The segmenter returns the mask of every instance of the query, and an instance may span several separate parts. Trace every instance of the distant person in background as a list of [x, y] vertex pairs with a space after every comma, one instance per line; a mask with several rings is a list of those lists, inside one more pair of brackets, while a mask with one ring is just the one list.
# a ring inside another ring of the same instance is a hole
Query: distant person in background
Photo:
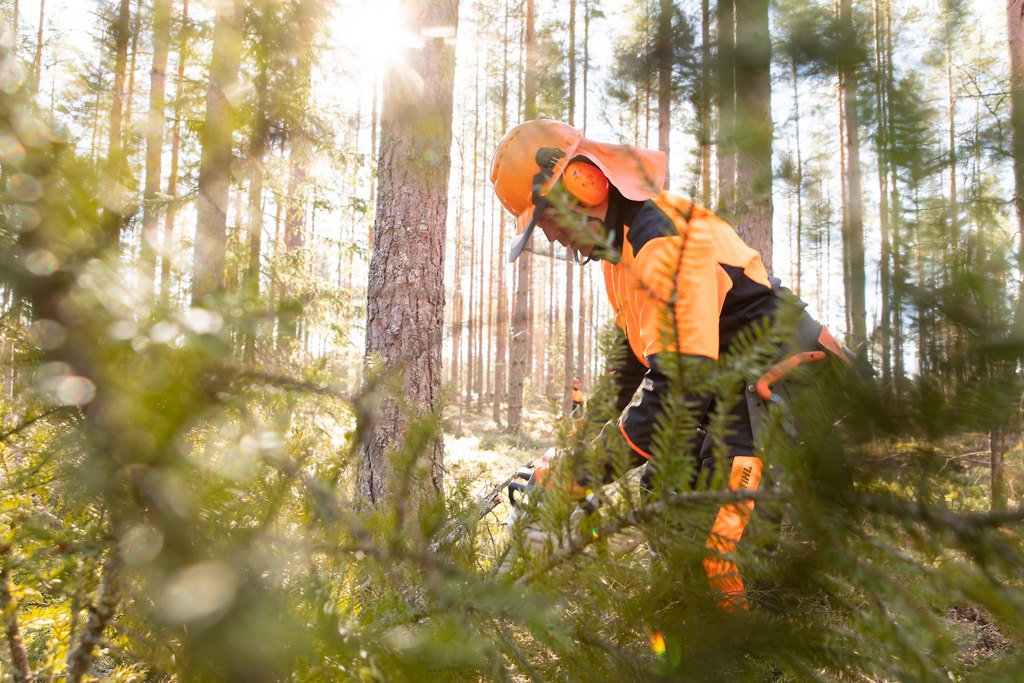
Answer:
[[572, 403], [571, 416], [578, 419], [582, 417], [584, 406], [584, 395], [582, 389], [581, 377], [575, 376], [572, 383], [572, 393], [571, 397]]

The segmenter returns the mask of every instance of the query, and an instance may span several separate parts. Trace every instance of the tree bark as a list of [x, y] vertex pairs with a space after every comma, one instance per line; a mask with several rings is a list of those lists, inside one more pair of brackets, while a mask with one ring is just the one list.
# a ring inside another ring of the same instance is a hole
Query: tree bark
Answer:
[[658, 69], [658, 100], [659, 150], [665, 152], [666, 162], [665, 190], [670, 187], [670, 154], [673, 64], [672, 23], [674, 5], [672, 0], [659, 0], [659, 7], [656, 46]]
[[[182, 102], [184, 95], [184, 72], [188, 52], [189, 20], [188, 16], [189, 0], [183, 0], [178, 50], [178, 58], [174, 116], [171, 139], [171, 155], [167, 191], [169, 197], [174, 198], [177, 193], [177, 186], [181, 133]], [[168, 208], [165, 219], [160, 282], [160, 301], [165, 306], [169, 303], [173, 239], [176, 210], [173, 204]]]
[[[503, 253], [507, 239], [506, 227], [509, 219], [503, 211], [499, 217], [499, 254], [500, 264], [495, 275], [497, 279], [497, 314], [495, 365], [495, 390], [493, 416], [496, 425], [501, 426], [502, 406], [506, 403], [508, 395], [507, 371], [508, 367], [508, 297]], [[504, 7], [504, 30], [502, 34], [502, 62], [500, 128], [502, 135], [508, 128], [508, 40], [509, 9], [507, 0]]]
[[991, 465], [990, 469], [991, 481], [991, 498], [990, 503], [992, 511], [1001, 511], [1006, 509], [1006, 503], [1007, 495], [1005, 479], [1005, 455], [1007, 451], [1007, 432], [1002, 428], [995, 428], [990, 431], [990, 447]]
[[242, 41], [243, 4], [241, 0], [218, 0], [213, 37], [213, 47], [206, 101], [206, 119], [201, 136], [202, 148], [198, 184], [198, 212], [194, 250], [192, 293], [192, 305], [201, 305], [207, 297], [223, 291], [227, 211], [231, 173], [232, 149], [232, 106], [228, 96], [238, 78]]
[[40, 0], [39, 17], [33, 74], [33, 92], [38, 93], [40, 86], [42, 62], [44, 25], [45, 9], [45, 0]]
[[[312, 65], [311, 46], [314, 37], [312, 10], [309, 0], [296, 4], [291, 23], [296, 34], [293, 54], [288, 57], [291, 96], [298, 106], [298, 113], [289, 124], [288, 179], [284, 231], [284, 247], [286, 253], [300, 251], [306, 244], [307, 205], [309, 197], [308, 166], [311, 147], [306, 112], [310, 106]], [[293, 343], [298, 334], [300, 321], [299, 304], [292, 296], [292, 283], [284, 278], [279, 292], [277, 349], [287, 356], [293, 352]]]
[[701, 74], [698, 109], [700, 158], [701, 162], [701, 201], [704, 206], [711, 207], [711, 142], [712, 138], [711, 123], [711, 111], [712, 107], [711, 98], [711, 48], [710, 27], [711, 23], [710, 6], [710, 0], [701, 0], [701, 30], [702, 34], [701, 51]]
[[735, 136], [736, 132], [735, 51], [736, 32], [734, 0], [718, 0], [716, 8], [717, 32], [717, 55], [716, 59], [717, 73], [718, 132], [716, 139], [718, 170], [718, 192], [717, 211], [729, 219], [734, 216], [736, 197], [736, 163]]
[[126, 196], [125, 185], [128, 168], [123, 148], [123, 135], [122, 126], [124, 110], [125, 81], [129, 40], [131, 32], [130, 15], [130, 0], [120, 0], [117, 22], [115, 26], [115, 51], [114, 90], [112, 95], [106, 176], [107, 187], [107, 217], [104, 222], [115, 231], [106, 237], [116, 243], [120, 235], [122, 220], [114, 215], [123, 213]]
[[793, 288], [797, 296], [801, 295], [802, 272], [802, 249], [804, 213], [803, 208], [803, 190], [804, 176], [800, 126], [801, 114], [799, 100], [799, 85], [797, 65], [795, 58], [791, 64], [791, 68], [793, 84], [794, 110], [793, 114], [795, 127], [794, 139], [795, 151], [795, 194], [796, 200], [795, 241], [795, 272]]
[[[858, 77], [856, 64], [843, 64], [840, 69], [840, 80], [842, 95], [845, 139], [845, 194], [846, 206], [844, 230], [844, 266], [849, 342], [854, 349], [862, 349], [866, 342], [865, 263], [861, 176], [857, 85]], [[851, 0], [842, 0], [840, 7], [840, 23], [849, 36], [848, 42], [852, 42], [854, 33]]]
[[[136, 0], [135, 16], [131, 33], [130, 60], [127, 72], [127, 77], [128, 81], [126, 91], [124, 120], [129, 127], [131, 126], [133, 107], [135, 80], [136, 65], [138, 53], [138, 41], [141, 30], [142, 0]], [[129, 136], [125, 136], [127, 140]]]
[[[406, 491], [396, 490], [397, 452], [411, 420], [439, 418], [444, 296], [444, 254], [453, 103], [454, 47], [441, 38], [429, 38], [422, 48], [408, 55], [409, 75], [394, 67], [387, 74], [381, 113], [381, 144], [378, 167], [378, 201], [367, 293], [366, 362], [398, 377], [403, 396], [385, 396], [362, 447], [358, 489], [364, 500], [375, 507]], [[409, 483], [420, 495], [443, 495], [443, 442], [435, 435], [415, 457], [420, 468]], [[458, 18], [457, 0], [421, 0], [410, 7], [410, 27], [414, 30], [440, 27], [454, 39]]]
[[875, 92], [877, 152], [877, 174], [879, 186], [879, 218], [880, 246], [879, 269], [880, 308], [878, 333], [881, 344], [882, 384], [884, 392], [892, 388], [891, 320], [891, 261], [888, 171], [887, 103], [884, 82], [885, 75], [882, 69], [883, 45], [883, 28], [879, 0], [874, 0], [873, 6], [875, 69]]
[[[261, 60], [256, 72], [253, 85], [254, 91], [253, 131], [250, 139], [247, 163], [249, 179], [249, 190], [247, 216], [247, 231], [249, 242], [249, 255], [244, 285], [245, 295], [253, 307], [258, 306], [261, 263], [263, 225], [263, 208], [264, 162], [269, 132], [269, 123], [267, 109], [268, 85], [269, 75], [266, 63]], [[255, 366], [258, 330], [257, 324], [254, 320], [245, 333], [245, 357], [247, 365]]]
[[163, 146], [165, 127], [164, 107], [165, 103], [166, 71], [170, 44], [171, 0], [154, 0], [153, 11], [153, 63], [151, 72], [148, 120], [146, 130], [146, 163], [141, 246], [141, 270], [143, 287], [148, 297], [152, 295], [154, 286], [158, 235], [158, 210], [155, 206], [161, 183]]
[[[1018, 271], [1024, 270], [1024, 0], [1007, 0], [1007, 13], [1008, 39], [1010, 58], [1011, 113], [1010, 119], [1012, 138], [1012, 158], [1014, 174], [1014, 205], [1017, 219], [1018, 237], [1018, 249], [1017, 253]], [[1022, 280], [1018, 301], [1018, 306], [1024, 309], [1024, 280]]]
[[[530, 349], [530, 329], [529, 296], [531, 283], [530, 272], [531, 254], [524, 251], [517, 260], [517, 270], [515, 300], [512, 324], [511, 353], [509, 375], [508, 430], [515, 435], [521, 435], [524, 385]], [[536, 119], [536, 104], [537, 78], [535, 62], [535, 13], [534, 0], [526, 0], [527, 7], [524, 46], [525, 53], [524, 94], [524, 120]]]
[[736, 187], [738, 210], [735, 224], [737, 232], [750, 246], [759, 252], [768, 271], [772, 272], [772, 136], [770, 64], [771, 60], [771, 46], [769, 34], [768, 0], [735, 0], [736, 42], [736, 140], [737, 152]]

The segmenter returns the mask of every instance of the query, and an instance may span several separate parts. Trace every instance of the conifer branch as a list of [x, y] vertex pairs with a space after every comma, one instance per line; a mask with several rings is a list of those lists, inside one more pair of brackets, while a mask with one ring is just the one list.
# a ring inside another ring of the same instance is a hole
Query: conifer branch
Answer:
[[785, 487], [761, 490], [727, 490], [697, 491], [668, 495], [659, 500], [617, 517], [608, 523], [595, 528], [593, 534], [572, 538], [567, 546], [558, 549], [549, 556], [538, 566], [525, 574], [516, 581], [521, 585], [528, 585], [566, 560], [583, 552], [587, 547], [601, 539], [606, 538], [665, 514], [672, 509], [702, 503], [718, 503], [723, 505], [748, 501], [774, 501], [785, 500], [792, 492]]
[[926, 505], [918, 501], [904, 501], [872, 496], [860, 498], [861, 502], [868, 511], [887, 513], [903, 518], [907, 518], [950, 530], [952, 532], [959, 535], [970, 533], [979, 529], [1000, 527], [1007, 524], [1024, 521], [1024, 507], [1018, 507], [1012, 510], [987, 512], [954, 513], [946, 509]]
[[0, 548], [0, 608], [4, 616], [4, 624], [5, 634], [11, 653], [11, 658], [14, 668], [13, 676], [15, 683], [30, 683], [33, 679], [18, 619], [17, 602], [14, 596], [14, 587], [6, 557], [10, 549], [6, 544]]
[[104, 630], [111, 624], [114, 615], [120, 603], [120, 560], [116, 546], [112, 544], [103, 566], [103, 573], [96, 605], [91, 610], [91, 614], [77, 646], [69, 653], [67, 679], [68, 683], [78, 683], [92, 665], [96, 648], [100, 647]]

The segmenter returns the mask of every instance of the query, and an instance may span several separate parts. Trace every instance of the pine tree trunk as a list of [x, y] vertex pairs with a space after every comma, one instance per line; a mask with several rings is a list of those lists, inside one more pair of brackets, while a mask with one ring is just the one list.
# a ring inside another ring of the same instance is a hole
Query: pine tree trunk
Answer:
[[[454, 80], [454, 47], [435, 37], [419, 50], [410, 53], [407, 65], [423, 80], [419, 93], [403, 88], [408, 81], [393, 67], [385, 79], [378, 172], [379, 183], [373, 254], [370, 264], [367, 297], [366, 358], [401, 378], [402, 401], [409, 412], [399, 408], [398, 397], [385, 397], [362, 447], [358, 489], [364, 500], [375, 507], [406, 491], [395, 491], [396, 475], [395, 449], [399, 449], [410, 419], [439, 418], [444, 296], [444, 257]], [[454, 36], [458, 18], [457, 0], [424, 0], [411, 7], [411, 30], [442, 26]], [[411, 483], [416, 491], [437, 496], [443, 493], [443, 442], [436, 437], [416, 457], [422, 468]]]
[[[508, 395], [507, 371], [508, 367], [508, 296], [506, 282], [506, 272], [504, 251], [506, 247], [508, 218], [503, 211], [498, 218], [499, 228], [499, 266], [495, 275], [497, 282], [497, 313], [495, 365], [495, 392], [493, 408], [493, 418], [496, 425], [500, 427], [501, 423], [502, 406], [506, 403]], [[500, 113], [500, 130], [503, 135], [508, 127], [507, 113], [508, 107], [508, 37], [509, 9], [507, 0], [504, 7], [504, 30], [502, 34], [502, 67]]]
[[43, 42], [45, 7], [45, 0], [40, 0], [39, 16], [33, 74], [33, 92], [38, 93], [40, 86], [42, 64]]
[[[665, 152], [666, 168], [670, 168], [670, 152], [673, 66], [672, 21], [674, 6], [673, 0], [659, 0], [657, 35], [658, 87], [658, 100], [659, 150]], [[670, 173], [666, 170], [664, 189], [670, 188]]]
[[468, 410], [471, 406], [475, 375], [476, 359], [475, 355], [476, 351], [475, 341], [476, 325], [474, 302], [476, 294], [476, 271], [480, 266], [480, 260], [477, 245], [480, 234], [476, 221], [475, 209], [476, 205], [476, 196], [470, 191], [470, 220], [471, 232], [469, 252], [471, 256], [465, 318], [466, 316], [467, 335], [465, 393], [462, 402], [464, 408]]
[[717, 211], [728, 218], [734, 217], [736, 199], [736, 150], [735, 146], [736, 124], [735, 59], [736, 32], [734, 0], [718, 0], [716, 8], [717, 32], [717, 84], [718, 120], [717, 148], [718, 192]]
[[194, 252], [192, 295], [193, 305], [201, 305], [206, 297], [223, 291], [227, 212], [232, 154], [232, 108], [227, 96], [237, 80], [239, 71], [242, 42], [243, 5], [241, 0], [221, 0], [217, 5], [213, 37], [213, 47], [206, 101], [206, 119], [201, 135], [202, 150], [198, 182], [198, 211]]
[[[866, 342], [866, 315], [865, 288], [866, 284], [861, 180], [857, 82], [857, 64], [848, 64], [840, 70], [845, 138], [845, 204], [847, 209], [844, 226], [844, 278], [849, 325], [848, 330], [850, 345], [857, 350], [863, 348]], [[840, 7], [840, 21], [846, 32], [852, 36], [854, 31], [851, 0], [842, 0]]]
[[[174, 123], [172, 127], [171, 156], [167, 190], [168, 197], [176, 198], [181, 134], [181, 123], [184, 93], [184, 75], [186, 59], [188, 52], [189, 20], [188, 16], [189, 0], [183, 0], [178, 51], [178, 59], [175, 101]], [[160, 300], [165, 306], [169, 303], [173, 239], [176, 210], [172, 204], [168, 209], [165, 219], [160, 285]]]
[[146, 129], [146, 163], [141, 248], [141, 265], [142, 285], [147, 296], [151, 296], [154, 289], [158, 235], [158, 211], [155, 205], [161, 184], [163, 146], [165, 127], [164, 107], [165, 103], [166, 71], [170, 44], [171, 0], [154, 0], [153, 11], [153, 61], [151, 73], [148, 122]]
[[886, 89], [884, 82], [885, 75], [882, 69], [883, 47], [883, 30], [879, 0], [874, 0], [873, 4], [875, 69], [875, 91], [877, 153], [877, 174], [879, 186], [879, 219], [880, 241], [879, 274], [880, 306], [878, 334], [881, 342], [882, 385], [885, 392], [892, 389], [891, 314], [891, 260], [888, 176], [888, 161], [887, 110]]
[[[1024, 0], [1007, 0], [1007, 19], [1010, 60], [1011, 109], [1010, 122], [1012, 141], [1012, 157], [1014, 173], [1014, 205], [1016, 213], [1018, 234], [1018, 249], [1017, 253], [1018, 271], [1024, 271]], [[1024, 310], [1024, 280], [1022, 282], [1017, 304]]]
[[106, 176], [110, 200], [107, 205], [113, 209], [107, 209], [104, 221], [111, 231], [107, 237], [116, 244], [119, 238], [126, 195], [125, 187], [128, 168], [123, 148], [123, 135], [122, 126], [124, 110], [125, 84], [129, 40], [131, 32], [130, 13], [130, 0], [121, 0], [115, 30], [115, 53], [114, 90], [112, 95]]
[[1005, 479], [1005, 457], [1007, 450], [1007, 432], [1002, 428], [995, 428], [989, 433], [990, 440], [991, 472], [991, 497], [990, 504], [993, 511], [1005, 511], [1007, 495]]
[[[474, 232], [480, 233], [479, 252], [474, 252], [474, 260], [478, 260], [477, 269], [477, 281], [472, 285], [476, 292], [475, 304], [476, 340], [474, 378], [474, 391], [476, 399], [476, 411], [481, 413], [482, 407], [485, 381], [483, 375], [483, 338], [485, 333], [483, 312], [484, 292], [484, 273], [486, 260], [486, 240], [483, 236], [487, 233], [485, 207], [480, 204], [482, 198], [478, 182], [478, 161], [480, 145], [480, 104], [478, 99], [474, 113], [473, 152], [471, 195], [473, 199], [473, 220]], [[487, 122], [486, 109], [488, 98], [484, 100], [484, 127]], [[480, 222], [476, 220], [478, 205], [480, 209]], [[477, 86], [473, 89], [479, 94], [481, 88]], [[478, 66], [480, 60], [476, 59]]]
[[[248, 260], [244, 285], [244, 293], [253, 308], [257, 308], [259, 301], [259, 284], [261, 268], [263, 217], [264, 160], [269, 132], [269, 123], [267, 109], [268, 87], [269, 76], [266, 65], [261, 59], [253, 81], [254, 95], [253, 128], [249, 144], [247, 164], [249, 179], [249, 191], [247, 215], [247, 230], [249, 242]], [[247, 329], [245, 337], [245, 357], [247, 365], [254, 366], [256, 359], [258, 327], [255, 318]]]
[[[127, 85], [125, 101], [125, 112], [124, 119], [126, 124], [130, 129], [132, 119], [135, 81], [135, 77], [138, 49], [138, 40], [141, 28], [142, 0], [136, 0], [135, 19], [131, 33], [130, 60], [127, 72], [128, 81]], [[125, 140], [130, 139], [130, 136], [126, 135]]]
[[701, 0], [701, 69], [698, 112], [699, 125], [698, 142], [700, 148], [701, 170], [701, 203], [706, 207], [711, 207], [711, 142], [712, 138], [711, 123], [711, 112], [712, 108], [711, 95], [711, 27], [710, 0]]
[[460, 378], [462, 323], [462, 274], [463, 228], [462, 211], [465, 181], [465, 174], [460, 172], [459, 192], [456, 219], [456, 231], [454, 247], [455, 251], [453, 293], [451, 311], [451, 334], [452, 338], [450, 368], [450, 381], [456, 396], [460, 395]]
[[[901, 386], [905, 377], [903, 321], [903, 287], [906, 281], [904, 274], [903, 255], [903, 240], [901, 220], [901, 203], [896, 169], [890, 163], [889, 167], [890, 213], [892, 276], [890, 292], [894, 393], [898, 400], [901, 392]], [[894, 78], [894, 57], [892, 33], [892, 16], [890, 3], [886, 0], [884, 7], [884, 48], [885, 56], [883, 64], [885, 73], [887, 138], [890, 142], [889, 150], [895, 134], [895, 123], [892, 109]]]
[[791, 69], [793, 84], [795, 134], [794, 135], [795, 149], [795, 192], [796, 206], [794, 250], [795, 275], [793, 285], [794, 292], [797, 296], [801, 296], [802, 268], [803, 214], [803, 189], [804, 181], [800, 123], [801, 115], [799, 100], [799, 85], [797, 65], [795, 58], [791, 64]]
[[[531, 253], [523, 252], [518, 259], [514, 310], [512, 319], [511, 352], [509, 375], [508, 428], [511, 433], [517, 436], [521, 434], [524, 384], [528, 367], [530, 348], [530, 317], [529, 306]], [[536, 100], [537, 78], [535, 63], [535, 13], [534, 0], [526, 0], [527, 7], [524, 46], [525, 53], [524, 92], [524, 120], [536, 119]]]
[[750, 246], [759, 252], [768, 271], [772, 271], [772, 146], [773, 126], [771, 114], [771, 87], [770, 76], [771, 46], [768, 27], [768, 0], [735, 0], [736, 40], [736, 138], [737, 148], [736, 189], [739, 210], [735, 222], [736, 231]]

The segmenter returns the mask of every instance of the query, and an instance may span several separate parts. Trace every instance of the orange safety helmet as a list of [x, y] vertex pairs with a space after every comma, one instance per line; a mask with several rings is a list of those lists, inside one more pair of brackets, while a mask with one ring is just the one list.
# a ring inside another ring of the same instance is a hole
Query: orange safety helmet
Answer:
[[[565, 188], [584, 206], [597, 206], [605, 201], [612, 185], [627, 199], [643, 201], [656, 196], [663, 188], [666, 172], [666, 160], [663, 152], [628, 146], [603, 144], [584, 138], [580, 131], [566, 124], [549, 120], [535, 120], [522, 123], [510, 130], [500, 142], [493, 157], [490, 178], [499, 201], [516, 219], [519, 236], [509, 247], [508, 261], [513, 262], [526, 246], [543, 209], [547, 207], [546, 195], [560, 178], [565, 177]], [[578, 161], [576, 157], [584, 157], [589, 163]]]

